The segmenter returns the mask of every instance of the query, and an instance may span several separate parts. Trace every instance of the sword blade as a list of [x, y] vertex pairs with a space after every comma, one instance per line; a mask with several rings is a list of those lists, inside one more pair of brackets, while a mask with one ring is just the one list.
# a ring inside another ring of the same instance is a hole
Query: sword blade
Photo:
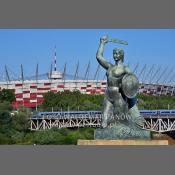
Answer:
[[111, 42], [121, 44], [128, 45], [128, 42], [123, 40], [115, 39], [111, 38], [108, 38], [108, 42]]

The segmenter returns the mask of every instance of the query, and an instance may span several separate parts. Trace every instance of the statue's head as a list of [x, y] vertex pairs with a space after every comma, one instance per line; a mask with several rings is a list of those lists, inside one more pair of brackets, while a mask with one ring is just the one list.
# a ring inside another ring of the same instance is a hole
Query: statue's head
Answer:
[[124, 50], [119, 48], [115, 48], [114, 50], [113, 48], [113, 57], [115, 61], [117, 61], [121, 60], [123, 63], [124, 59]]

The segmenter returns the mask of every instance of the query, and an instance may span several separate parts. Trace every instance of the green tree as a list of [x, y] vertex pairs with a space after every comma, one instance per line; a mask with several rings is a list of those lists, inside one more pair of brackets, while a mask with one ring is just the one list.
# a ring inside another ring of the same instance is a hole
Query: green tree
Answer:
[[29, 125], [30, 127], [29, 122], [29, 116], [26, 114], [22, 112], [19, 112], [19, 113], [13, 116], [12, 121], [12, 128], [16, 130], [16, 131], [27, 132], [29, 129]]
[[11, 128], [11, 124], [12, 122], [11, 117], [9, 113], [10, 112], [4, 111], [0, 111], [0, 133], [8, 135], [9, 132]]
[[0, 91], [0, 102], [9, 101], [9, 102], [13, 102], [15, 99], [15, 95], [13, 90], [7, 89], [2, 89], [2, 91]]
[[0, 102], [0, 111], [11, 111], [13, 108], [10, 102], [6, 101], [2, 101], [4, 102]]

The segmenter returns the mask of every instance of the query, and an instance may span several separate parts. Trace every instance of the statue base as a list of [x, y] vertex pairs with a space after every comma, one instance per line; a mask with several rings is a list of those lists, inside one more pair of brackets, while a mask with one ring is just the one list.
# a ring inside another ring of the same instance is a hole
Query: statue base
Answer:
[[166, 140], [78, 140], [77, 145], [169, 145], [171, 144], [170, 141], [165, 139]]
[[136, 124], [131, 124], [131, 123], [128, 125], [120, 123], [119, 124], [115, 124], [113, 127], [101, 128], [95, 130], [94, 135], [94, 139], [114, 140], [116, 140], [122, 139], [123, 140], [128, 139], [132, 140], [133, 139], [142, 139], [140, 140], [147, 139], [151, 139], [151, 132], [140, 128], [135, 125]]
[[139, 139], [133, 140], [135, 139], [127, 139], [111, 140], [100, 139], [94, 140], [83, 140], [79, 139], [77, 142], [77, 145], [175, 145], [175, 140], [171, 138], [171, 137], [167, 135], [154, 133], [152, 137], [152, 139], [145, 139], [143, 140]]

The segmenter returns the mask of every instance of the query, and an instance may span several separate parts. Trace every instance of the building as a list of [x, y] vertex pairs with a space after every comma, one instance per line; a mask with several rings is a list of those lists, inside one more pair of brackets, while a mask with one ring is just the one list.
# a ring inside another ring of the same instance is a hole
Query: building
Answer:
[[[0, 82], [0, 90], [5, 89], [11, 89], [14, 91], [16, 99], [13, 103], [13, 107], [17, 108], [20, 106], [31, 107], [33, 108], [42, 103], [44, 99], [43, 100], [43, 95], [48, 92], [51, 91], [56, 93], [57, 92], [70, 91], [79, 90], [81, 93], [86, 94], [104, 94], [106, 87], [106, 80], [73, 80], [55, 79], [57, 80], [52, 79], [48, 80], [32, 80], [18, 81], [4, 82]], [[140, 83], [139, 93], [145, 94], [156, 95], [171, 95], [171, 96], [175, 95], [174, 86], [157, 84], [146, 84]]]

